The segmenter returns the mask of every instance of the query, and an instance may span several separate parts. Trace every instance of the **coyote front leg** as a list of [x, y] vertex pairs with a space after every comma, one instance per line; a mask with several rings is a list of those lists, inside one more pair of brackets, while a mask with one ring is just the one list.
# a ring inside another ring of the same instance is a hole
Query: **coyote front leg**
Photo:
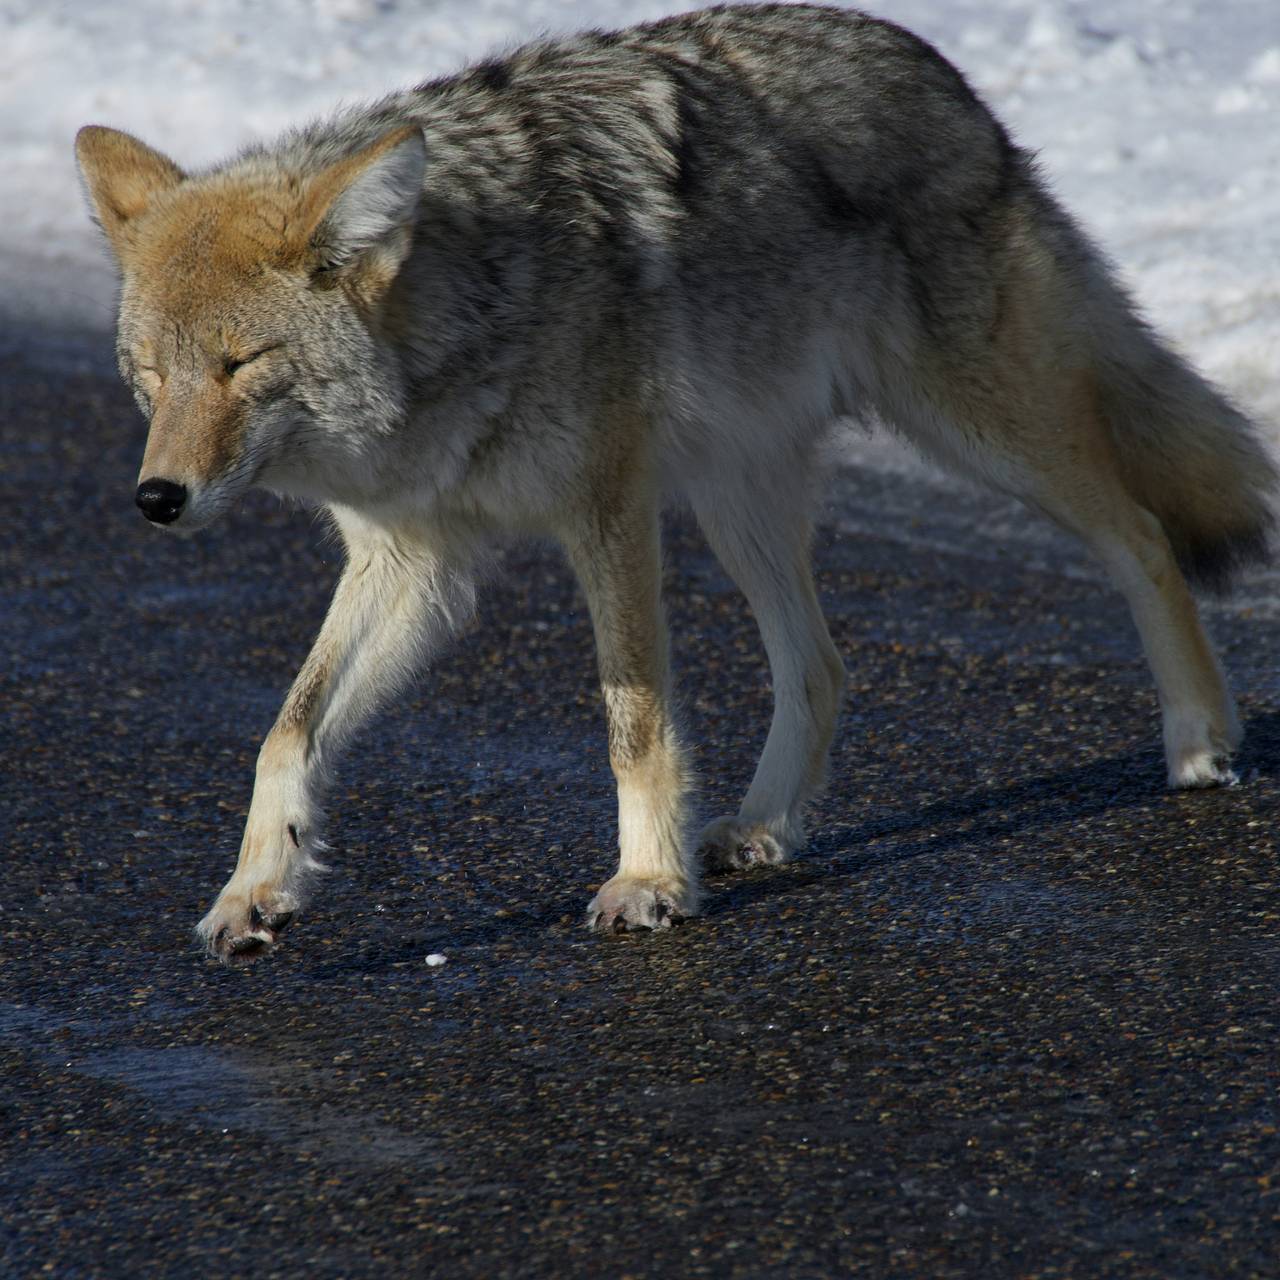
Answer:
[[617, 782], [620, 860], [617, 874], [602, 886], [588, 907], [588, 926], [605, 931], [663, 927], [697, 912], [699, 901], [698, 877], [686, 833], [687, 768], [670, 712], [666, 632], [660, 598], [660, 555], [656, 496], [652, 485], [629, 467], [617, 468], [628, 477], [596, 495], [596, 503], [565, 536], [567, 550], [586, 594], [594, 626], [600, 677], [607, 716], [610, 761]]
[[303, 882], [319, 865], [321, 810], [327, 774], [340, 747], [384, 698], [396, 692], [431, 648], [460, 622], [472, 603], [471, 581], [464, 569], [421, 537], [377, 528], [347, 515], [339, 521], [348, 549], [348, 560], [320, 633], [260, 751], [251, 805], [235, 872], [197, 929], [212, 955], [224, 960], [245, 958], [271, 945], [299, 907]]

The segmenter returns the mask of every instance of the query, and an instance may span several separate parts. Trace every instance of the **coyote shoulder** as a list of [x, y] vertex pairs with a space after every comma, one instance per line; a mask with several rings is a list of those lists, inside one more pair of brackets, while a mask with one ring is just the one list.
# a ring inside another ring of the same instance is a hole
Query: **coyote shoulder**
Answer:
[[[472, 565], [488, 541], [517, 532], [554, 536], [565, 548], [591, 608], [618, 796], [620, 864], [587, 909], [597, 929], [660, 927], [698, 912], [700, 874], [783, 860], [802, 843], [804, 807], [821, 784], [845, 676], [817, 603], [809, 565], [810, 517], [824, 441], [837, 418], [872, 415], [933, 456], [1018, 496], [1085, 540], [1128, 601], [1158, 688], [1170, 785], [1224, 784], [1241, 730], [1184, 578], [1214, 585], [1266, 550], [1277, 473], [1247, 420], [1138, 319], [1100, 254], [1045, 189], [1033, 166], [952, 65], [907, 30], [855, 12], [795, 5], [714, 8], [618, 31], [536, 43], [191, 172], [125, 133], [90, 125], [76, 144], [92, 206], [122, 270], [118, 360], [150, 425], [135, 501], [152, 522], [182, 532], [206, 526], [255, 485], [327, 508], [348, 556], [325, 623], [263, 746], [237, 869], [198, 928], [215, 956], [240, 959], [271, 946], [294, 915], [320, 842], [324, 785], [341, 745], [463, 619], [473, 603]], [[673, 714], [659, 585], [659, 507], [667, 495], [686, 501], [756, 615], [772, 673], [775, 708], [761, 760], [739, 810], [692, 834], [688, 768]]]

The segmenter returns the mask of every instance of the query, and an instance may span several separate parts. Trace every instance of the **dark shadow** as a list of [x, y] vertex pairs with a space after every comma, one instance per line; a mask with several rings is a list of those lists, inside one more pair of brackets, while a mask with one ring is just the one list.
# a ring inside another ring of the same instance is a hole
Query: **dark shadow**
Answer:
[[[936, 802], [855, 825], [840, 833], [839, 845], [819, 839], [804, 858], [777, 871], [762, 870], [739, 877], [716, 878], [709, 882], [715, 891], [704, 912], [712, 917], [731, 912], [751, 902], [781, 895], [836, 875], [847, 876], [925, 856], [935, 859], [959, 847], [1007, 838], [1044, 825], [1151, 805], [1167, 794], [1158, 790], [1161, 760], [1125, 753], [1058, 772], [1031, 777], [1001, 787], [954, 795]], [[1244, 787], [1255, 778], [1275, 778], [1280, 772], [1280, 711], [1266, 711], [1246, 721], [1244, 745], [1234, 764]], [[1187, 803], [1217, 795], [1229, 803], [1230, 790], [1180, 793]], [[871, 849], [870, 845], [902, 837], [902, 842]]]

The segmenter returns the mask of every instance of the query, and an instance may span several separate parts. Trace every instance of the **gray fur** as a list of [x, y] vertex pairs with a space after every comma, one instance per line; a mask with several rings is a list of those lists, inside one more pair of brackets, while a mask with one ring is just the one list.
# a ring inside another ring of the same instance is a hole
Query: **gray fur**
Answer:
[[[1063, 338], [1087, 349], [1107, 373], [1110, 417], [1124, 453], [1151, 455], [1152, 388], [1195, 405], [1197, 419], [1230, 418], [1228, 429], [1204, 445], [1237, 451], [1245, 509], [1230, 529], [1185, 527], [1188, 512], [1161, 512], [1184, 567], [1209, 578], [1266, 550], [1273, 469], [1245, 421], [1142, 327], [1100, 256], [1043, 187], [1031, 163], [964, 80], [930, 45], [900, 27], [850, 11], [786, 5], [715, 8], [615, 32], [542, 42], [288, 135], [277, 144], [249, 151], [218, 172], [227, 177], [314, 173], [407, 122], [422, 127], [428, 156], [412, 252], [389, 305], [402, 311], [403, 386], [362, 393], [425, 412], [466, 453], [534, 405], [569, 397], [584, 409], [598, 401], [602, 369], [612, 381], [623, 362], [632, 388], [668, 424], [669, 463], [699, 462], [746, 418], [768, 417], [772, 430], [752, 450], [803, 447], [814, 420], [874, 415], [952, 463], [964, 452], [934, 438], [927, 392], [904, 374], [922, 347], [979, 348], [1000, 316], [999, 269], [1011, 209], [1033, 217], [1082, 313], [1063, 317]], [[415, 433], [404, 437], [412, 471], [423, 465]], [[832, 335], [862, 335], [854, 350], [832, 351]], [[972, 458], [964, 464], [1009, 487]]]
[[[825, 435], [839, 416], [878, 417], [932, 455], [1024, 499], [1075, 531], [1096, 551], [1130, 602], [1160, 690], [1170, 782], [1191, 787], [1231, 781], [1225, 759], [1240, 736], [1229, 697], [1174, 561], [1210, 580], [1266, 549], [1277, 473], [1246, 419], [1144, 326], [1102, 259], [957, 70], [917, 36], [857, 12], [796, 5], [714, 8], [614, 32], [544, 41], [303, 129], [189, 178], [127, 138], [112, 151], [155, 175], [161, 211], [195, 192], [215, 224], [222, 193], [248, 192], [282, 228], [381, 139], [391, 148], [332, 204], [301, 259], [269, 251], [204, 321], [178, 321], [128, 258], [147, 237], [148, 213], [113, 221], [109, 165], [88, 183], [126, 269], [120, 345], [127, 377], [146, 336], [216, 323], [273, 352], [255, 374], [272, 394], [249, 413], [243, 449], [224, 473], [172, 476], [193, 489], [192, 527], [252, 482], [329, 506], [352, 556], [301, 695], [267, 741], [241, 866], [203, 928], [220, 955], [263, 940], [253, 921], [295, 901], [297, 863], [284, 832], [314, 830], [322, 762], [414, 665], [413, 627], [437, 636], [452, 613], [442, 598], [469, 598], [468, 563], [488, 539], [513, 533], [553, 534], [567, 546], [593, 608], [620, 800], [621, 868], [591, 905], [597, 927], [659, 926], [698, 909], [698, 869], [685, 828], [687, 773], [671, 717], [656, 563], [656, 507], [665, 494], [687, 499], [758, 615], [773, 674], [777, 710], [761, 764], [740, 812], [705, 829], [702, 860], [720, 870], [782, 859], [803, 840], [803, 808], [821, 782], [844, 679], [808, 578], [809, 517]], [[185, 384], [161, 368], [139, 397], [149, 413], [155, 386], [176, 398]], [[165, 273], [169, 293], [181, 292], [181, 262]], [[173, 362], [157, 338], [146, 359]]]

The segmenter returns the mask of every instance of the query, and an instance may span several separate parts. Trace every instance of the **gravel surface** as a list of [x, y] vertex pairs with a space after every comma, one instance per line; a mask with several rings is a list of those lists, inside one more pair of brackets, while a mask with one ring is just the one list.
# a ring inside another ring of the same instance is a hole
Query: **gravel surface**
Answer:
[[[475, 626], [352, 751], [332, 798], [332, 872], [274, 956], [240, 971], [209, 965], [189, 934], [234, 861], [258, 744], [324, 612], [338, 553], [315, 520], [256, 498], [197, 541], [160, 537], [131, 506], [142, 428], [121, 389], [93, 378], [43, 376], [15, 363], [0, 371], [0, 615], [6, 636], [0, 678], [0, 1271], [7, 1275], [506, 1276], [1274, 1277], [1280, 1270], [1277, 798], [1280, 794], [1280, 632], [1273, 575], [1256, 578], [1212, 617], [1249, 731], [1236, 790], [1189, 795], [1164, 792], [1155, 701], [1121, 603], [1073, 548], [1005, 504], [885, 459], [873, 444], [842, 474], [816, 549], [828, 613], [851, 674], [850, 698], [809, 850], [789, 867], [716, 881], [705, 917], [663, 935], [590, 937], [580, 923], [593, 887], [612, 873], [613, 801], [586, 609], [558, 554], [537, 546], [507, 551]], [[736, 808], [768, 722], [767, 671], [747, 612], [691, 528], [669, 527], [668, 594], [683, 707], [708, 815]]]

